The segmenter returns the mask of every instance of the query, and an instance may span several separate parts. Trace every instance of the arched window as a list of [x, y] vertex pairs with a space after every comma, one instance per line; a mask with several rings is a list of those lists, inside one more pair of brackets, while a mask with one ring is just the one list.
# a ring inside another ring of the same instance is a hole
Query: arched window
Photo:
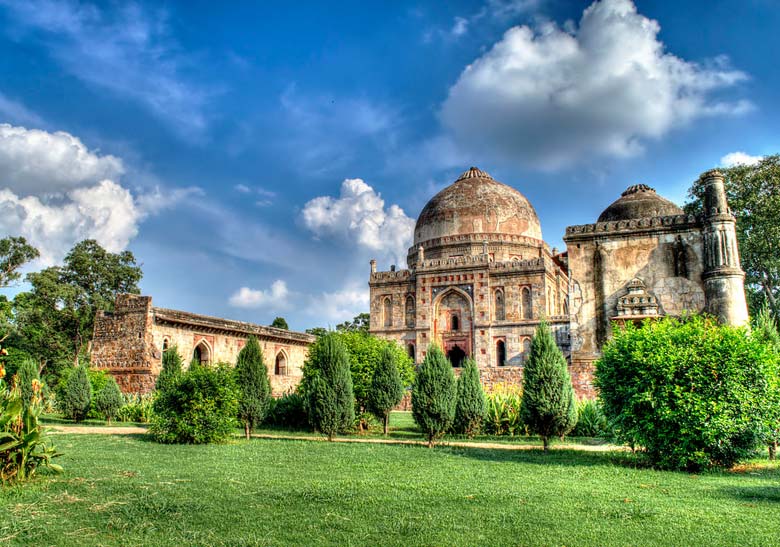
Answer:
[[415, 313], [415, 300], [413, 296], [409, 295], [406, 299], [405, 314], [405, 322], [407, 327], [411, 328], [415, 326], [415, 320], [416, 322]]
[[202, 340], [201, 342], [197, 344], [193, 352], [193, 361], [194, 361], [201, 365], [207, 365], [211, 361], [211, 357], [209, 348], [207, 344]]
[[287, 360], [286, 355], [281, 350], [276, 356], [274, 372], [275, 375], [284, 376], [288, 375]]
[[460, 324], [459, 317], [456, 315], [452, 315], [451, 320], [451, 330], [454, 331], [458, 331], [460, 328]]
[[505, 314], [504, 297], [503, 290], [497, 289], [494, 296], [495, 306], [494, 310], [495, 320], [501, 321], [505, 319]]
[[563, 299], [563, 314], [567, 316], [569, 315], [568, 298], [568, 296]]
[[499, 340], [496, 345], [497, 366], [501, 367], [506, 365], [506, 349], [504, 340]]
[[383, 314], [384, 322], [383, 320], [384, 327], [391, 327], [393, 323], [392, 312], [392, 301], [390, 297], [386, 297], [383, 302]]
[[168, 350], [169, 346], [169, 340], [168, 338], [164, 338], [163, 341], [163, 347], [162, 345], [163, 352]]
[[530, 288], [524, 287], [521, 292], [521, 297], [522, 313], [523, 319], [532, 319], [533, 317], [532, 301], [531, 292]]
[[525, 338], [523, 341], [522, 345], [523, 349], [523, 361], [525, 362], [528, 358], [530, 355], [531, 346], [531, 342], [530, 338]]
[[416, 360], [415, 344], [411, 343], [407, 345], [407, 351], [409, 356], [412, 360]]

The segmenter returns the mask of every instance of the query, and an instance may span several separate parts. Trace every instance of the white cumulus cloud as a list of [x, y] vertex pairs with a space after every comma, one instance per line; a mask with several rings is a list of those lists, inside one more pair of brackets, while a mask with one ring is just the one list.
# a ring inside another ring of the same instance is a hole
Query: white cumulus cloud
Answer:
[[720, 161], [721, 165], [725, 167], [732, 167], [738, 165], [747, 165], [749, 166], [758, 164], [763, 158], [762, 156], [753, 156], [741, 151], [736, 151], [723, 156]]
[[247, 287], [242, 287], [230, 297], [229, 302], [232, 306], [243, 308], [265, 308], [279, 310], [287, 307], [290, 293], [284, 280], [277, 280], [272, 283], [270, 288], [266, 290], [260, 290]]
[[326, 292], [309, 297], [310, 302], [307, 307], [309, 313], [321, 321], [328, 321], [335, 324], [351, 319], [360, 313], [369, 312], [369, 292], [367, 287], [347, 287], [343, 289], [331, 292]]
[[393, 258], [399, 263], [403, 263], [408, 248], [411, 244], [415, 220], [407, 216], [398, 205], [393, 204], [385, 209], [385, 202], [375, 190], [361, 179], [345, 179], [342, 184], [339, 197], [325, 196], [317, 197], [306, 203], [302, 211], [302, 222], [318, 238], [332, 237], [347, 242], [354, 243], [363, 248], [380, 252]]
[[713, 94], [747, 79], [747, 74], [730, 68], [723, 56], [702, 65], [682, 59], [666, 51], [659, 38], [659, 23], [640, 14], [631, 0], [603, 0], [595, 2], [583, 12], [579, 25], [567, 24], [562, 28], [552, 23], [545, 23], [535, 29], [525, 26], [512, 27], [497, 44], [465, 69], [449, 93], [440, 113], [442, 123], [462, 147], [537, 168], [552, 169], [568, 166], [583, 158], [598, 156], [624, 157], [638, 153], [647, 139], [655, 139], [702, 116], [743, 114], [753, 108], [746, 100], [730, 102], [714, 98]]

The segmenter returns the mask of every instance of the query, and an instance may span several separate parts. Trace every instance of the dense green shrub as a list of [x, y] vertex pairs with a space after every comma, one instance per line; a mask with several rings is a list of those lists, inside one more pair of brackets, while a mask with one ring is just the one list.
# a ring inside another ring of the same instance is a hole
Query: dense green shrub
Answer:
[[388, 434], [390, 411], [403, 400], [404, 388], [398, 370], [396, 362], [396, 353], [387, 345], [383, 350], [378, 364], [375, 369], [367, 399], [367, 407], [383, 424], [384, 435]]
[[573, 436], [611, 438], [609, 423], [598, 400], [590, 399], [583, 399], [577, 403], [577, 414], [578, 412], [577, 424], [571, 433]]
[[464, 434], [471, 438], [481, 430], [486, 414], [486, 404], [485, 395], [480, 381], [479, 370], [474, 359], [468, 358], [464, 360], [464, 367], [457, 381], [457, 397], [455, 417], [453, 428], [456, 433]]
[[595, 379], [607, 418], [614, 424], [619, 438], [643, 449], [652, 464], [665, 468], [694, 470], [717, 466], [729, 467], [750, 455], [756, 446], [765, 414], [764, 403], [768, 393], [768, 378], [776, 356], [766, 345], [749, 335], [745, 329], [719, 325], [715, 319], [697, 316], [680, 319], [668, 317], [643, 323], [640, 328], [630, 323], [614, 330], [612, 339], [604, 346], [602, 357], [597, 361]]
[[112, 419], [116, 417], [119, 411], [124, 404], [124, 399], [120, 390], [114, 378], [110, 376], [108, 381], [101, 391], [96, 394], [94, 403], [97, 410], [106, 420], [110, 424]]
[[149, 423], [153, 412], [154, 394], [139, 394], [132, 393], [128, 394], [123, 394], [123, 404], [117, 414], [116, 419], [121, 422]]
[[412, 409], [414, 420], [427, 437], [429, 446], [432, 447], [437, 439], [441, 437], [451, 427], [454, 420], [457, 396], [456, 389], [456, 380], [450, 363], [438, 346], [432, 344], [417, 372], [411, 395]]
[[0, 356], [0, 360], [4, 366], [7, 378], [12, 378], [26, 361], [31, 360], [35, 361], [34, 357], [24, 350], [13, 347], [7, 347], [3, 348], [8, 354]]
[[484, 432], [493, 435], [520, 435], [525, 433], [525, 427], [520, 417], [520, 410], [522, 403], [522, 390], [519, 386], [499, 384], [493, 387], [486, 397], [486, 413], [483, 425]]
[[79, 422], [84, 420], [90, 410], [92, 401], [92, 387], [88, 376], [88, 372], [86, 367], [82, 365], [74, 368], [69, 375], [58, 401], [61, 411], [66, 418]]
[[198, 366], [165, 382], [163, 389], [159, 390], [154, 401], [150, 432], [156, 441], [166, 443], [176, 443], [199, 444], [225, 441], [238, 425], [237, 421], [238, 401], [239, 393], [233, 371], [228, 365], [220, 364], [213, 367]]
[[162, 389], [165, 383], [170, 379], [177, 376], [182, 373], [183, 362], [178, 350], [177, 346], [173, 345], [164, 351], [162, 359], [162, 367], [155, 384], [155, 389], [158, 390]]
[[43, 426], [38, 421], [42, 408], [42, 383], [36, 377], [30, 381], [29, 400], [24, 400], [20, 386], [16, 385], [9, 389], [4, 380], [6, 375], [4, 366], [0, 363], [0, 482], [4, 484], [24, 481], [33, 477], [41, 466], [56, 472], [63, 471], [59, 465], [52, 463], [52, 459], [60, 455], [48, 442]]
[[549, 440], [553, 437], [565, 435], [573, 429], [576, 424], [577, 416], [576, 400], [565, 358], [558, 347], [548, 325], [543, 321], [537, 328], [531, 344], [530, 354], [523, 373], [523, 393], [520, 417], [530, 433], [539, 435], [542, 439], [544, 450], [548, 450]]
[[291, 429], [305, 429], [309, 423], [305, 407], [305, 401], [303, 396], [298, 393], [293, 392], [285, 395], [277, 399], [270, 399], [267, 423], [271, 425]]
[[775, 460], [780, 439], [780, 366], [780, 333], [778, 333], [777, 324], [768, 307], [766, 305], [755, 317], [752, 334], [755, 339], [767, 345], [775, 355], [774, 365], [770, 371], [768, 393], [764, 404], [766, 412], [762, 425], [761, 436], [768, 447], [769, 459]]
[[329, 333], [321, 337], [311, 346], [309, 356], [303, 367], [303, 375], [302, 388], [305, 395], [307, 416], [313, 428], [327, 435], [328, 440], [332, 440], [336, 433], [352, 428], [355, 417], [354, 409], [355, 405], [349, 357], [345, 345], [335, 333]]
[[267, 414], [271, 392], [271, 388], [267, 369], [263, 359], [262, 351], [255, 336], [250, 336], [246, 344], [239, 353], [235, 370], [237, 380], [240, 392], [238, 417], [244, 426], [246, 439], [250, 439], [250, 432], [262, 423]]
[[14, 379], [15, 383], [19, 388], [22, 401], [25, 409], [27, 409], [33, 399], [33, 380], [38, 381], [40, 386], [40, 381], [38, 365], [32, 358], [28, 358], [20, 363]]

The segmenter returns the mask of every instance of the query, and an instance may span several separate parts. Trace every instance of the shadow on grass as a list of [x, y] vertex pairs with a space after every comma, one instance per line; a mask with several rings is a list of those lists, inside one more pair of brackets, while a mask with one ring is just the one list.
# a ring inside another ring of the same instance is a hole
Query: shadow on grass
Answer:
[[743, 487], [739, 488], [735, 487], [723, 488], [720, 492], [726, 497], [735, 499], [749, 503], [757, 503], [764, 502], [776, 504], [780, 504], [780, 486], [757, 486], [753, 487]]

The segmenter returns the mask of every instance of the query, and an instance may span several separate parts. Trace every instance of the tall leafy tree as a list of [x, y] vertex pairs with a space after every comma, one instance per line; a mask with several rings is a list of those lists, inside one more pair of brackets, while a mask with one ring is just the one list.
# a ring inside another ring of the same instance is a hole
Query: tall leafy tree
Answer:
[[[736, 226], [742, 266], [746, 274], [745, 282], [751, 310], [755, 315], [766, 301], [776, 318], [780, 312], [780, 224], [777, 220], [777, 213], [780, 209], [780, 154], [764, 157], [757, 165], [739, 165], [721, 170], [724, 175], [725, 188], [730, 207], [737, 220]], [[704, 187], [703, 180], [698, 179], [689, 190], [690, 203], [685, 206], [688, 212], [699, 213], [703, 206]]]
[[260, 425], [267, 415], [271, 393], [270, 383], [261, 348], [255, 336], [250, 336], [246, 344], [239, 353], [235, 369], [238, 386], [240, 391], [238, 418], [244, 424], [245, 434], [248, 441], [253, 429]]
[[576, 398], [565, 358], [555, 342], [552, 332], [546, 322], [542, 322], [538, 327], [532, 340], [530, 354], [523, 372], [523, 393], [521, 407], [521, 417], [531, 433], [537, 434], [542, 438], [544, 450], [548, 450], [550, 438], [565, 435], [575, 427], [577, 420]]
[[429, 447], [433, 447], [436, 440], [442, 436], [452, 425], [455, 416], [456, 402], [456, 380], [449, 361], [437, 345], [430, 346], [424, 359], [417, 371], [412, 391], [412, 412], [415, 421], [427, 436]]
[[370, 314], [366, 313], [360, 313], [354, 317], [352, 321], [346, 321], [337, 325], [336, 330], [344, 332], [364, 332], [368, 334], [370, 322]]
[[39, 257], [39, 251], [28, 243], [24, 237], [17, 237], [10, 236], [0, 239], [0, 287], [6, 287], [20, 279], [21, 275], [18, 270], [22, 265]]
[[367, 395], [367, 409], [383, 422], [384, 434], [388, 435], [389, 425], [389, 416], [392, 409], [402, 401], [404, 393], [404, 387], [396, 363], [396, 354], [388, 344], [383, 349], [377, 366], [374, 370], [369, 391]]
[[276, 328], [287, 330], [289, 330], [289, 327], [287, 322], [285, 318], [280, 316], [274, 319], [270, 326]]
[[464, 360], [464, 367], [457, 382], [457, 399], [454, 426], [455, 431], [471, 438], [480, 430], [486, 414], [486, 398], [480, 381], [479, 370], [474, 359], [468, 358]]
[[332, 441], [336, 433], [351, 427], [354, 421], [354, 396], [348, 351], [342, 341], [333, 332], [319, 338], [312, 346], [303, 370], [302, 388], [306, 399], [306, 409], [312, 427], [326, 435]]

